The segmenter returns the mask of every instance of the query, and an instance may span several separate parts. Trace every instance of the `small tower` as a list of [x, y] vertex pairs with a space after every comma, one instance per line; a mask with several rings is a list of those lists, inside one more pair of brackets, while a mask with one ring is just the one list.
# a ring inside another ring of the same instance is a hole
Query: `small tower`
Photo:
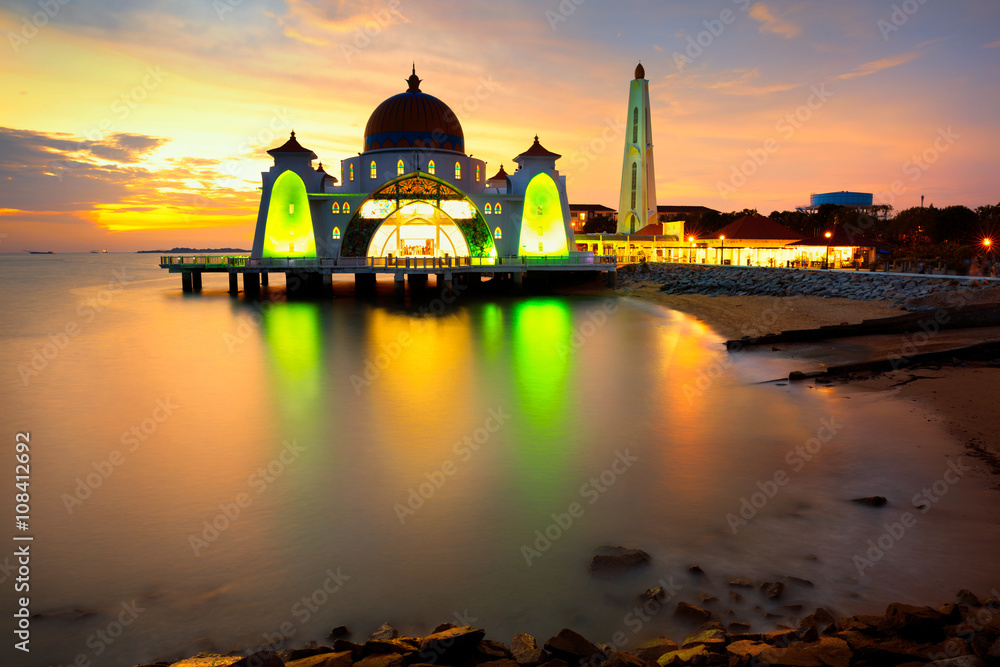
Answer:
[[649, 224], [657, 222], [657, 206], [650, 113], [648, 82], [644, 77], [644, 69], [641, 63], [636, 67], [634, 78], [630, 84], [620, 197], [616, 232], [623, 234], [634, 233]]

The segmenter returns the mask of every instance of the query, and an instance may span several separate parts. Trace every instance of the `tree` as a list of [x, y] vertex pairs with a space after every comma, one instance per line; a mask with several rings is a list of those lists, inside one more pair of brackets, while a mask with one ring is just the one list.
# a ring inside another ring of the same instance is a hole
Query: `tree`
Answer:
[[612, 234], [616, 233], [617, 227], [616, 218], [612, 215], [589, 215], [585, 221], [581, 231], [587, 234], [594, 234], [601, 233]]
[[887, 232], [889, 239], [902, 245], [911, 246], [930, 243], [932, 231], [937, 223], [938, 210], [933, 207], [919, 207], [910, 208], [902, 211], [889, 222]]
[[978, 220], [975, 212], [964, 206], [957, 205], [947, 207], [939, 211], [934, 224], [930, 230], [932, 241], [936, 243], [951, 242], [959, 243], [972, 242], [978, 242], [981, 237], [977, 234]]

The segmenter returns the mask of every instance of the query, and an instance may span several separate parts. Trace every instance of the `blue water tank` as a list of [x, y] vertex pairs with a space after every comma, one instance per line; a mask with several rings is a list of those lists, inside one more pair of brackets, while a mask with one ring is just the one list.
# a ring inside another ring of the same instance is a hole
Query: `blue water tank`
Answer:
[[840, 192], [834, 192], [818, 194], [812, 194], [810, 197], [810, 205], [816, 207], [826, 204], [830, 204], [846, 206], [873, 206], [873, 194], [856, 192], [842, 191]]

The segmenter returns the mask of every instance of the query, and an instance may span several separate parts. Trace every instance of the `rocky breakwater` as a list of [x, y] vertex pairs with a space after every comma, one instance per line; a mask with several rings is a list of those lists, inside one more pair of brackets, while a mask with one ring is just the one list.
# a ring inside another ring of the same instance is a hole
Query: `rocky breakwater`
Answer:
[[[400, 636], [393, 627], [385, 623], [361, 643], [338, 638], [329, 646], [310, 645], [304, 648], [280, 651], [260, 651], [247, 655], [202, 654], [177, 662], [151, 663], [142, 667], [427, 667], [431, 665], [458, 667], [667, 667], [673, 665], [746, 667], [765, 665], [777, 667], [852, 667], [894, 665], [919, 665], [925, 667], [988, 667], [1000, 664], [1000, 596], [982, 600], [964, 589], [952, 601], [937, 608], [891, 603], [883, 615], [859, 615], [839, 618], [821, 607], [802, 619], [797, 625], [759, 634], [734, 630], [739, 624], [730, 622], [728, 631], [713, 613], [683, 602], [678, 603], [674, 617], [688, 620], [693, 630], [679, 642], [664, 636], [653, 638], [626, 651], [592, 642], [567, 627], [541, 645], [533, 636], [517, 632], [508, 644], [487, 639], [483, 629], [442, 624], [424, 637]], [[775, 595], [772, 584], [761, 589], [770, 597]], [[346, 630], [339, 627], [333, 634], [342, 635]]]
[[861, 271], [823, 271], [753, 267], [741, 267], [646, 263], [626, 265], [618, 270], [618, 287], [628, 291], [644, 283], [660, 284], [659, 291], [669, 294], [699, 294], [713, 296], [795, 296], [799, 295], [858, 300], [887, 301], [899, 306], [911, 307], [928, 296], [946, 292], [982, 289], [994, 284], [985, 280], [971, 280], [942, 276], [909, 276]]

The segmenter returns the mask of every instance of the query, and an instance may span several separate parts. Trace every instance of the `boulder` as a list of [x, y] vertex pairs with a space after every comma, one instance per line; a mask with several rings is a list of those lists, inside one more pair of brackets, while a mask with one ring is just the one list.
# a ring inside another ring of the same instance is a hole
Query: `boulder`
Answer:
[[345, 638], [351, 636], [351, 631], [345, 626], [341, 625], [333, 628], [326, 638], [331, 639]]
[[308, 646], [303, 648], [285, 650], [277, 652], [285, 663], [287, 663], [327, 653], [334, 653], [330, 647]]
[[227, 667], [240, 660], [241, 658], [237, 656], [226, 656], [215, 654], [205, 653], [201, 653], [196, 656], [172, 663], [166, 663], [173, 667]]
[[890, 639], [876, 637], [853, 630], [839, 632], [837, 637], [846, 641], [856, 657], [875, 665], [898, 665], [910, 662], [926, 662], [925, 652], [922, 647], [898, 638]]
[[961, 656], [953, 658], [949, 658], [928, 663], [924, 663], [924, 667], [988, 667], [987, 663], [977, 656]]
[[647, 667], [647, 663], [643, 660], [627, 652], [612, 650], [600, 667]]
[[725, 632], [721, 630], [713, 628], [714, 629], [696, 631], [684, 639], [681, 645], [681, 649], [691, 648], [698, 645], [703, 645], [710, 651], [718, 653], [724, 652], [728, 640]]
[[849, 667], [853, 656], [853, 652], [847, 642], [843, 639], [832, 637], [821, 637], [818, 644], [811, 646], [810, 651], [820, 659], [822, 663], [828, 667]]
[[369, 635], [368, 640], [377, 640], [394, 639], [400, 635], [397, 630], [387, 622], [385, 622], [377, 628], [374, 632]]
[[770, 645], [763, 642], [751, 640], [738, 640], [730, 643], [726, 648], [727, 654], [739, 664], [747, 664], [751, 662], [758, 663], [757, 658], [763, 651], [773, 649]]
[[926, 642], [933, 642], [942, 640], [944, 636], [945, 615], [930, 607], [919, 607], [897, 603], [888, 605], [885, 616], [890, 625], [900, 636]]
[[440, 624], [434, 628], [431, 632], [432, 634], [457, 627], [456, 625], [450, 622], [446, 622]]
[[601, 649], [582, 636], [568, 628], [564, 628], [555, 636], [549, 639], [544, 645], [544, 649], [555, 657], [564, 660], [570, 665], [576, 665], [583, 661], [590, 660], [596, 654], [601, 653]]
[[403, 656], [395, 653], [385, 653], [368, 656], [354, 663], [355, 667], [403, 667], [405, 660]]
[[515, 660], [512, 652], [501, 642], [485, 639], [483, 639], [476, 648], [477, 657], [477, 661], [488, 660]]
[[763, 582], [760, 586], [761, 593], [769, 600], [779, 600], [783, 594], [784, 588], [784, 584], [780, 582]]
[[536, 639], [532, 635], [521, 633], [516, 633], [513, 638], [510, 645], [510, 651], [515, 661], [524, 667], [537, 667], [548, 660], [547, 654], [541, 649], [537, 647]]
[[691, 622], [703, 623], [711, 619], [711, 612], [702, 608], [690, 604], [682, 601], [678, 603], [674, 613], [674, 617]]
[[665, 653], [678, 650], [678, 645], [674, 641], [667, 637], [661, 636], [643, 643], [633, 649], [633, 654], [645, 661], [652, 662], [656, 660]]
[[231, 663], [231, 667], [284, 667], [284, 661], [273, 651], [266, 650], [256, 652], [235, 662]]
[[645, 601], [660, 600], [664, 599], [666, 595], [662, 587], [657, 586], [643, 591], [639, 596], [641, 600]]
[[419, 654], [421, 659], [431, 662], [446, 663], [468, 657], [476, 653], [479, 645], [485, 635], [485, 631], [468, 626], [461, 626], [428, 635], [419, 641]]
[[286, 662], [286, 667], [350, 667], [354, 663], [351, 652], [329, 652]]
[[364, 646], [344, 639], [336, 639], [333, 643], [333, 650], [336, 652], [350, 651], [356, 660], [360, 659], [363, 655], [364, 651]]
[[396, 653], [402, 655], [406, 655], [415, 652], [419, 647], [417, 640], [413, 638], [404, 637], [402, 638], [366, 641], [363, 648], [363, 654], [367, 655], [387, 653]]
[[606, 547], [602, 549], [603, 553], [599, 553], [593, 557], [589, 565], [589, 570], [594, 573], [608, 575], [621, 574], [637, 567], [647, 565], [652, 561], [649, 554], [639, 549], [633, 549], [622, 547]]
[[729, 585], [731, 587], [752, 588], [752, 584], [750, 580], [743, 578], [734, 578], [730, 580]]
[[811, 652], [803, 648], [791, 648], [769, 647], [758, 654], [757, 658], [761, 664], [765, 664], [771, 667], [826, 667], [823, 661]]
[[981, 602], [975, 594], [968, 590], [962, 589], [957, 593], [956, 598], [959, 603], [977, 607], [982, 606]]
[[666, 667], [670, 665], [688, 665], [703, 664], [708, 660], [709, 652], [702, 644], [695, 647], [669, 652], [662, 655], [656, 662], [662, 667]]

